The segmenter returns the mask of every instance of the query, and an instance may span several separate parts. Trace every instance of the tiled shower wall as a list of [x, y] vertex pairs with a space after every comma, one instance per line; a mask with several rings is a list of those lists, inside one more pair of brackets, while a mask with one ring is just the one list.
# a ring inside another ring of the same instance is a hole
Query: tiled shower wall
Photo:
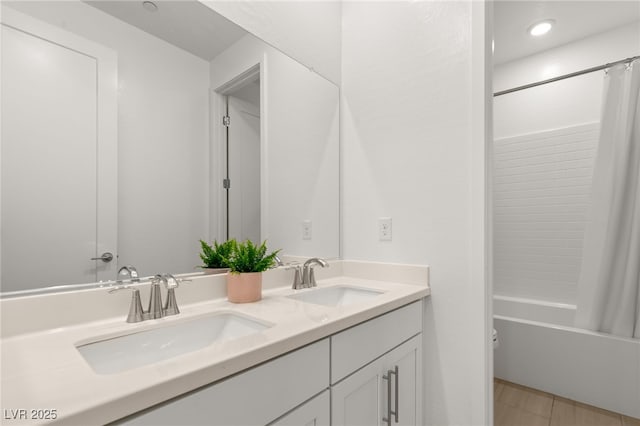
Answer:
[[494, 148], [494, 292], [499, 294], [533, 298], [558, 302], [574, 303], [579, 275], [586, 216], [589, 203], [590, 188], [598, 136], [598, 123], [593, 123], [495, 140]]

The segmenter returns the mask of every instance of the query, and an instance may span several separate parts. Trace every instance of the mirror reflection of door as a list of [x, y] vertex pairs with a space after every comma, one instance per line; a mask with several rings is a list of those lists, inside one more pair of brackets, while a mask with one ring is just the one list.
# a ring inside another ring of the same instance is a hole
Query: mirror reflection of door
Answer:
[[254, 242], [259, 242], [261, 237], [260, 228], [260, 93], [259, 78], [231, 91], [227, 96], [227, 115], [229, 119], [229, 124], [227, 128], [227, 178], [229, 183], [227, 189], [227, 238], [234, 238], [239, 241], [250, 240]]
[[[115, 134], [101, 133], [100, 126], [111, 127], [105, 123], [105, 111], [115, 106], [115, 87], [111, 98], [103, 99], [101, 79], [115, 75], [115, 55], [109, 50], [21, 14], [4, 13], [2, 26], [2, 75], [1, 218], [2, 229], [1, 270], [2, 291], [15, 291], [51, 285], [90, 283], [112, 276], [115, 266], [116, 233], [115, 198], [105, 199], [104, 191], [116, 195], [115, 167], [109, 171], [110, 165], [115, 165]], [[99, 63], [103, 58], [114, 74], [99, 75], [104, 70]], [[102, 256], [103, 252], [111, 253], [111, 261], [90, 259]], [[108, 119], [114, 127], [116, 118], [114, 109]], [[100, 225], [99, 221], [104, 214], [111, 216]], [[103, 162], [98, 162], [99, 154], [106, 154]]]

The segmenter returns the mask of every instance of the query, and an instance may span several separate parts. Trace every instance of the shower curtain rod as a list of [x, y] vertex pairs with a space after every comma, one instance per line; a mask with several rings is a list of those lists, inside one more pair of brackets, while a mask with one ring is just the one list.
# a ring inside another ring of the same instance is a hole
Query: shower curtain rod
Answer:
[[494, 97], [542, 85], [577, 76], [605, 69], [620, 64], [625, 63], [629, 63], [637, 59], [640, 59], [640, 56], [636, 56], [606, 64], [563, 75], [552, 78], [545, 80], [528, 84], [505, 90], [494, 93]]

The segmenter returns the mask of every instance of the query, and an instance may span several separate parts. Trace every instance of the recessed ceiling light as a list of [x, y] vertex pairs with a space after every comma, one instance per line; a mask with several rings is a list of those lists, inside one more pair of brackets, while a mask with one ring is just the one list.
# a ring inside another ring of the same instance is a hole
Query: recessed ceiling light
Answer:
[[545, 34], [549, 32], [552, 28], [555, 22], [554, 20], [548, 19], [534, 24], [529, 27], [528, 31], [531, 36], [540, 36]]
[[148, 11], [151, 12], [155, 12], [158, 10], [158, 6], [154, 3], [150, 1], [143, 1], [142, 4], [143, 8]]

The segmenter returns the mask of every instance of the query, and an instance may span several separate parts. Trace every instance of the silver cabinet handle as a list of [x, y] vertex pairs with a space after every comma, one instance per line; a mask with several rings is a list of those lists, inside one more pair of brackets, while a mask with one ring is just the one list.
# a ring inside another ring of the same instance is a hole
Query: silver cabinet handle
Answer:
[[387, 374], [383, 375], [383, 380], [387, 380], [387, 412], [386, 417], [382, 417], [382, 421], [387, 423], [387, 426], [391, 426], [391, 417], [392, 413], [391, 406], [391, 399], [392, 389], [391, 378], [391, 374], [393, 374], [393, 370], [387, 370]]
[[106, 263], [110, 262], [113, 260], [114, 256], [111, 252], [104, 252], [100, 257], [90, 258], [90, 260], [101, 260]]
[[[393, 415], [396, 423], [400, 422], [399, 421], [399, 368], [397, 364], [393, 370], [388, 370], [386, 375], [383, 375], [383, 379], [387, 381], [387, 415], [382, 420], [389, 426], [391, 425], [391, 416]], [[392, 383], [391, 382], [392, 376], [395, 376], [395, 397], [394, 395], [395, 402], [395, 410], [392, 410], [391, 407]]]
[[[386, 375], [383, 375], [383, 379], [387, 381], [387, 415], [382, 420], [389, 426], [391, 425], [391, 416], [393, 415], [396, 423], [400, 422], [399, 421], [399, 381], [398, 382], [399, 374], [399, 368], [397, 364], [393, 370], [388, 370]], [[392, 410], [391, 407], [392, 383], [391, 382], [392, 376], [395, 376], [395, 410]]]
[[398, 423], [399, 421], [399, 368], [396, 364], [395, 369], [395, 371], [390, 371], [389, 375], [390, 374], [395, 374], [395, 411], [391, 412], [393, 413], [395, 418], [395, 422]]

